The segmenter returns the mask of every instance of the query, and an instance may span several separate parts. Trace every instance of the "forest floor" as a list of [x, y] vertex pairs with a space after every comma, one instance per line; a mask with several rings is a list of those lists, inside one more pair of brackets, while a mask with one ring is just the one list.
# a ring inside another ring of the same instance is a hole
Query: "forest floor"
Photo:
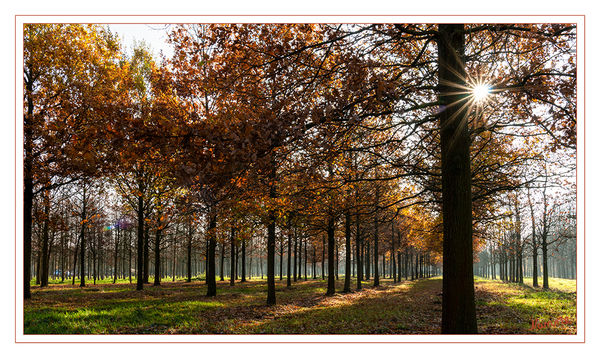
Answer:
[[[285, 285], [286, 279], [276, 281], [277, 306], [266, 306], [266, 282], [256, 279], [230, 287], [228, 281], [217, 281], [217, 297], [205, 298], [206, 288], [203, 281], [181, 282], [163, 282], [159, 288], [147, 284], [142, 291], [135, 291], [135, 285], [127, 282], [90, 284], [84, 288], [67, 284], [51, 284], [49, 288], [32, 287], [32, 298], [24, 304], [24, 333], [29, 334], [440, 334], [442, 278], [437, 277], [394, 284], [390, 279], [381, 280], [381, 286], [373, 289], [372, 282], [365, 282], [361, 291], [325, 297], [326, 280], [295, 281], [289, 289]], [[550, 279], [550, 290], [533, 289], [530, 285], [511, 284], [476, 277], [475, 286], [479, 333], [485, 334], [576, 334], [576, 280]], [[336, 289], [341, 292], [344, 280], [340, 277]]]

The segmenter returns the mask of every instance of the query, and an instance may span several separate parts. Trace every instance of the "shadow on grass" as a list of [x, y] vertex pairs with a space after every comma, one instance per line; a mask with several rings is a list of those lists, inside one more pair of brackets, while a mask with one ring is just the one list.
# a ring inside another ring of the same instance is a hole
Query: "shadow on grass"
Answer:
[[[289, 288], [285, 286], [285, 280], [277, 282], [277, 306], [266, 306], [266, 281], [252, 281], [230, 287], [228, 282], [218, 282], [218, 297], [207, 297], [204, 283], [164, 283], [159, 287], [146, 286], [144, 291], [135, 291], [131, 285], [98, 285], [98, 291], [75, 288], [39, 290], [25, 307], [25, 333], [44, 334], [133, 334], [137, 333], [156, 334], [417, 334], [439, 334], [441, 319], [441, 277], [393, 284], [390, 280], [382, 280], [382, 287], [374, 288], [366, 281], [362, 291], [325, 297], [326, 282], [321, 280], [298, 281]], [[574, 327], [559, 327], [551, 331], [531, 331], [531, 319], [548, 320], [561, 316], [575, 317], [575, 299], [573, 293], [557, 291], [540, 291], [521, 285], [511, 285], [493, 281], [477, 280], [476, 285], [477, 313], [481, 333], [574, 333]], [[336, 282], [337, 293], [343, 289], [343, 279]]]

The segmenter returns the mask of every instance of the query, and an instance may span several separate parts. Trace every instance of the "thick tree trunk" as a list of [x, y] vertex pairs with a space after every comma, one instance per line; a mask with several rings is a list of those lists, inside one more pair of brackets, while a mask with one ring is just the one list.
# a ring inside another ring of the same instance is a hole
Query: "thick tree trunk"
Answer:
[[438, 69], [441, 106], [444, 110], [440, 113], [442, 184], [443, 237], [443, 258], [444, 273], [443, 280], [442, 333], [477, 333], [477, 328], [474, 293], [473, 264], [472, 220], [471, 174], [470, 165], [470, 142], [467, 113], [463, 106], [467, 99], [460, 89], [467, 86], [464, 58], [464, 24], [440, 24], [438, 36]]

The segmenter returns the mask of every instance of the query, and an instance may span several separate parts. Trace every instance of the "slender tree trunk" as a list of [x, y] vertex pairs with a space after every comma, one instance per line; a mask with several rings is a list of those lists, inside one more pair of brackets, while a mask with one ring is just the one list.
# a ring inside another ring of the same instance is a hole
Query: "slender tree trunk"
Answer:
[[378, 244], [379, 240], [378, 233], [378, 220], [379, 219], [375, 218], [374, 237], [374, 245], [373, 249], [374, 263], [374, 281], [373, 286], [377, 288], [380, 284], [379, 269], [379, 248]]
[[115, 284], [117, 280], [118, 276], [118, 253], [120, 233], [119, 223], [118, 220], [116, 224], [115, 243], [114, 261], [113, 280], [113, 284]]
[[335, 294], [335, 256], [334, 258], [335, 250], [335, 236], [334, 238], [335, 230], [335, 224], [333, 215], [331, 213], [328, 221], [327, 232], [328, 243], [327, 241], [328, 263], [328, 284], [327, 291], [326, 295], [330, 296]]
[[360, 225], [360, 217], [358, 213], [356, 215], [356, 237], [355, 241], [356, 251], [356, 256], [357, 278], [357, 285], [356, 289], [361, 291], [362, 287], [362, 282], [363, 278], [362, 265], [360, 251], [361, 246]]
[[224, 263], [225, 249], [225, 245], [226, 244], [222, 243], [218, 246], [220, 246], [220, 281], [224, 281]]
[[463, 105], [468, 98], [457, 89], [467, 87], [464, 57], [464, 24], [440, 24], [438, 36], [438, 70], [441, 106], [445, 109], [440, 113], [442, 184], [443, 240], [444, 275], [443, 280], [442, 333], [477, 333], [477, 327], [474, 292], [473, 267], [472, 214], [470, 155], [470, 142], [467, 113]]
[[370, 240], [366, 240], [364, 243], [364, 250], [365, 272], [365, 280], [370, 280], [371, 276], [371, 255], [370, 244]]
[[128, 251], [129, 261], [128, 259], [129, 267], [128, 275], [129, 277], [129, 282], [131, 285], [132, 281], [132, 248], [131, 235], [131, 231], [128, 231]]
[[79, 244], [78, 239], [75, 244], [74, 257], [73, 255], [72, 278], [72, 285], [75, 285], [76, 274], [77, 262], [79, 246]]
[[[276, 228], [276, 215], [274, 209], [270, 209], [268, 213], [267, 244], [267, 305], [276, 305], [275, 284], [275, 258]], [[271, 169], [269, 176], [271, 183], [269, 193], [269, 197], [274, 200], [277, 196], [275, 185], [276, 175], [276, 167], [274, 157], [272, 158]]]
[[80, 261], [80, 288], [85, 286], [85, 247], [86, 246], [85, 239], [85, 229], [87, 225], [87, 215], [86, 210], [87, 200], [86, 193], [87, 195], [85, 183], [83, 187], [82, 206], [81, 218], [82, 224], [81, 223], [80, 241], [80, 256], [81, 254]]
[[337, 245], [335, 245], [335, 279], [338, 280], [339, 280], [339, 246]]
[[[187, 276], [186, 281], [191, 283], [192, 279], [192, 267], [191, 263], [192, 255], [192, 243], [193, 235], [191, 217], [190, 218], [188, 223], [187, 252]], [[175, 277], [175, 274], [172, 276]], [[216, 221], [215, 224], [216, 226]]]
[[307, 278], [307, 244], [306, 238], [301, 237], [301, 240], [304, 240], [304, 246], [303, 244], [304, 250], [304, 279], [306, 282]]
[[283, 260], [284, 244], [283, 240], [284, 239], [280, 240], [280, 244], [279, 261], [279, 280], [281, 281], [283, 278]]
[[396, 269], [395, 248], [395, 236], [394, 229], [395, 227], [392, 222], [391, 235], [391, 252], [390, 259], [393, 281], [395, 283], [397, 282]]
[[287, 287], [291, 287], [291, 264], [292, 244], [292, 236], [291, 225], [292, 224], [288, 223], [288, 229], [287, 250], [287, 284], [286, 282]]
[[312, 269], [312, 279], [316, 279], [316, 248], [313, 244], [313, 252]]
[[61, 275], [61, 283], [64, 283], [65, 279], [65, 234], [64, 230], [62, 231], [61, 232], [60, 243], [61, 247], [60, 252], [60, 263], [61, 269], [60, 267]]
[[143, 290], [143, 268], [143, 257], [144, 235], [144, 206], [142, 194], [138, 196], [137, 221], [138, 219], [137, 238], [137, 261], [136, 280], [137, 278], [136, 286], [136, 290]]
[[533, 287], [539, 287], [538, 280], [538, 245], [536, 241], [536, 226], [533, 205], [531, 198], [529, 187], [527, 191], [529, 205], [531, 214], [532, 230], [532, 264], [533, 266], [532, 271], [533, 283]]
[[542, 243], [541, 247], [542, 251], [542, 255], [543, 277], [543, 289], [549, 289], [549, 276], [548, 257], [548, 253], [547, 236], [546, 232], [541, 235]]
[[294, 263], [293, 272], [293, 279], [295, 283], [297, 280], [297, 260], [298, 254], [297, 256], [298, 242], [298, 238], [296, 235], [294, 238], [294, 260], [293, 265]]
[[215, 261], [216, 235], [216, 213], [211, 213], [210, 215], [208, 231], [208, 239], [207, 262], [206, 272], [207, 292], [206, 296], [211, 297], [215, 297], [217, 293], [216, 286], [216, 277], [215, 273], [216, 265]]
[[[162, 233], [162, 229], [157, 229], [155, 235], [155, 251], [154, 274], [154, 286], [160, 285], [161, 277], [161, 261], [160, 256], [161, 252], [160, 247]], [[192, 265], [189, 265], [189, 261], [190, 257], [188, 255], [188, 266], [190, 270]]]
[[49, 271], [49, 232], [50, 210], [50, 193], [47, 189], [44, 194], [44, 220], [42, 232], [42, 240], [41, 263], [41, 268], [40, 287], [48, 287]]
[[241, 261], [242, 265], [241, 270], [241, 278], [240, 282], [242, 282], [242, 283], [247, 281], [246, 278], [246, 240], [244, 239], [242, 239], [242, 243], [241, 244], [242, 248]]
[[302, 276], [302, 238], [296, 235], [294, 236], [298, 237], [298, 280], [301, 280]]
[[24, 180], [23, 193], [23, 240], [23, 253], [24, 257], [23, 264], [23, 269], [24, 299], [31, 299], [31, 294], [30, 282], [31, 280], [31, 262], [32, 240], [32, 226], [33, 222], [32, 218], [33, 202], [34, 197], [33, 188], [33, 128], [34, 124], [33, 121], [34, 103], [32, 95], [33, 91], [34, 80], [28, 74], [25, 85], [27, 104], [27, 113], [24, 117], [23, 126], [24, 135], [23, 180]]
[[143, 255], [143, 282], [146, 284], [150, 283], [149, 282], [149, 248], [149, 226], [147, 225], [143, 228], [145, 229], [144, 234]]
[[234, 286], [235, 284], [235, 233], [235, 229], [232, 227], [230, 231], [230, 247], [231, 251], [230, 268], [230, 286]]

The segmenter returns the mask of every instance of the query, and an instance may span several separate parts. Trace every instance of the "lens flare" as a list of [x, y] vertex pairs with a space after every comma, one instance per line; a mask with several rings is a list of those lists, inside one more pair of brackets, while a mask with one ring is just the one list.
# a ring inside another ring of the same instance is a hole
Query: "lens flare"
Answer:
[[479, 84], [475, 86], [474, 86], [472, 90], [472, 95], [475, 101], [477, 102], [481, 102], [485, 101], [490, 93], [490, 87], [486, 84]]

